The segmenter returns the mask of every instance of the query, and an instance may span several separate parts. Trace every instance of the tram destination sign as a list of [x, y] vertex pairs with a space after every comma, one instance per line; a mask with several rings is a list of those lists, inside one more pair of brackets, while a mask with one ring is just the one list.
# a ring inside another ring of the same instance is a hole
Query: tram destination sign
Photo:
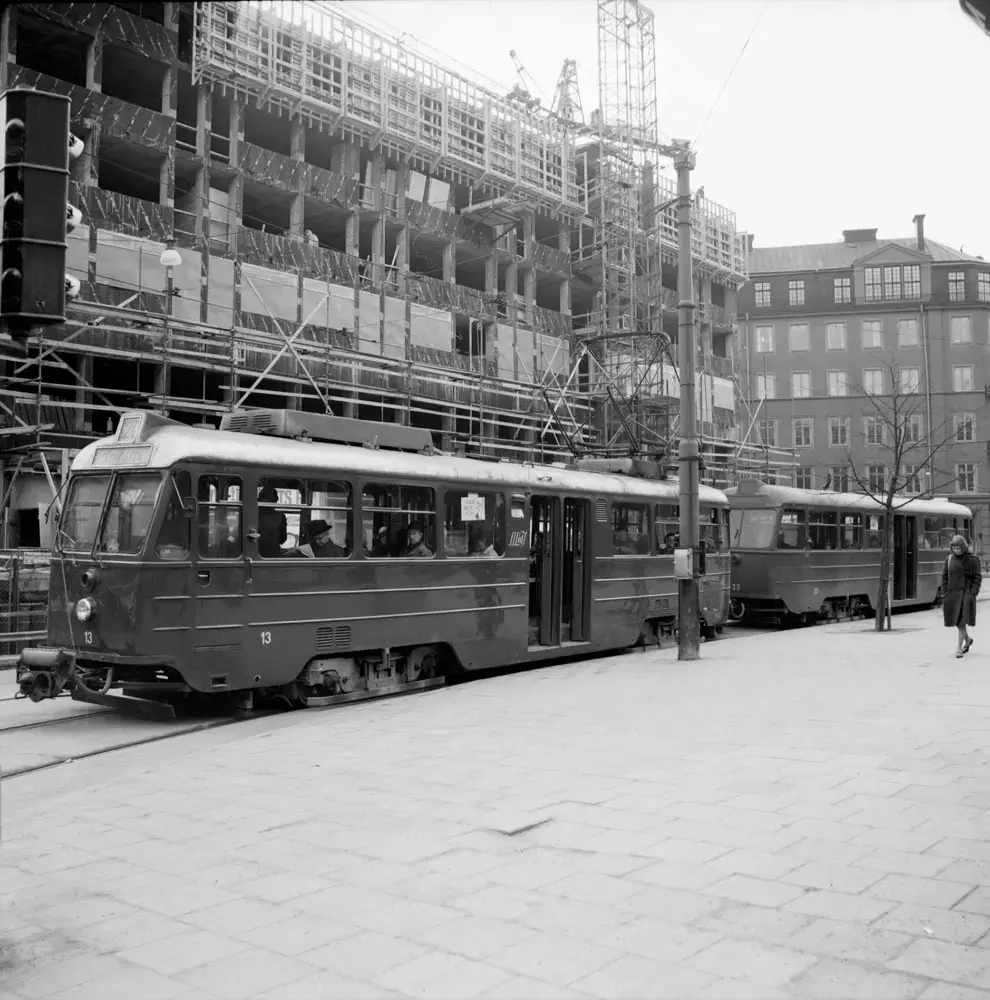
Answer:
[[97, 468], [115, 468], [127, 466], [147, 466], [151, 461], [153, 446], [149, 445], [140, 446], [102, 447], [97, 449], [93, 461], [93, 466]]

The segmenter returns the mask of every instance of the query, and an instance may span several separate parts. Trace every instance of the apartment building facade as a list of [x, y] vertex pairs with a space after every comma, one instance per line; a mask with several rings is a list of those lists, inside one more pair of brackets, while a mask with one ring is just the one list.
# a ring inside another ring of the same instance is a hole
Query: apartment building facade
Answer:
[[913, 238], [877, 239], [877, 229], [844, 231], [841, 243], [751, 249], [750, 282], [740, 292], [740, 387], [753, 416], [749, 439], [769, 448], [790, 449], [793, 466], [768, 477], [803, 488], [845, 490], [880, 488], [888, 481], [894, 457], [892, 408], [905, 415], [904, 428], [909, 444], [903, 456], [904, 492], [950, 497], [974, 510], [976, 543], [990, 544], [990, 263], [927, 238], [919, 214]]

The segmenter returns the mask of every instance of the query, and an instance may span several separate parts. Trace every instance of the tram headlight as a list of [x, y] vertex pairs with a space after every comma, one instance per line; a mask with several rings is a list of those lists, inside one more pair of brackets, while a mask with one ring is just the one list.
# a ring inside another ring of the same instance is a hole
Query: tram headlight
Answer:
[[96, 611], [96, 601], [90, 597], [83, 597], [77, 603], [75, 609], [76, 616], [79, 621], [84, 622], [91, 620], [95, 615]]

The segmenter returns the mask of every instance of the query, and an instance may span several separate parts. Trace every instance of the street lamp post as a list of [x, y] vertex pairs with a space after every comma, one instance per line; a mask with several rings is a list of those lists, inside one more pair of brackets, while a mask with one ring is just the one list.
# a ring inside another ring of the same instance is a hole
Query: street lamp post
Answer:
[[159, 403], [159, 409], [162, 414], [167, 414], [167, 400], [170, 394], [170, 365], [172, 300], [174, 295], [174, 268], [182, 263], [182, 257], [174, 247], [174, 240], [168, 239], [166, 247], [160, 257], [160, 262], [166, 270], [166, 297], [162, 343], [163, 357], [161, 387]]

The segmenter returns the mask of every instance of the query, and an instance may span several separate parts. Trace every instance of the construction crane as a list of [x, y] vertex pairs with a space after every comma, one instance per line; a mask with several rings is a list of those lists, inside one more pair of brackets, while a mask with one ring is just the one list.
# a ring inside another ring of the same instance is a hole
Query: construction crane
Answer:
[[551, 108], [551, 113], [561, 120], [578, 125], [584, 125], [584, 116], [579, 89], [576, 60], [565, 59], [558, 79]]
[[519, 101], [531, 110], [538, 108], [542, 103], [541, 98], [533, 96], [527, 85], [527, 77], [534, 88], [542, 94], [542, 91], [535, 79], [524, 67], [515, 50], [511, 49], [509, 54], [522, 85], [516, 84], [507, 96], [511, 100]]

